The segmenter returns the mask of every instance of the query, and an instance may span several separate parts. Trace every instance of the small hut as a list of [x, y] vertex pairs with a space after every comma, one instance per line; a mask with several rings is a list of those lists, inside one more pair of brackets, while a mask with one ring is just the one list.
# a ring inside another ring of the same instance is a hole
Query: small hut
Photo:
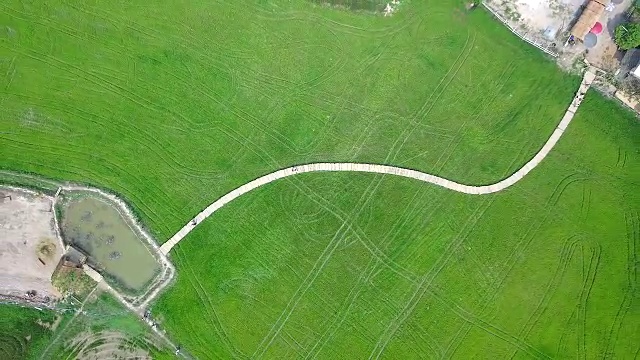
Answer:
[[73, 263], [77, 265], [76, 266], [80, 267], [85, 264], [89, 256], [82, 250], [73, 246], [69, 246], [63, 258], [67, 262]]
[[605, 10], [605, 5], [598, 1], [594, 0], [590, 0], [583, 11], [575, 24], [571, 30], [571, 35], [580, 40], [583, 41], [585, 36], [589, 33], [594, 26], [599, 20]]

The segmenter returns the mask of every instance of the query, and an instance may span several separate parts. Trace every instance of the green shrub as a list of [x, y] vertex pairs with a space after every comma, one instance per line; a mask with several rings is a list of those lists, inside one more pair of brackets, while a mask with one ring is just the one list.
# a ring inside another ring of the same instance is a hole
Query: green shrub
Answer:
[[622, 24], [616, 27], [615, 32], [615, 42], [621, 49], [626, 50], [636, 47], [640, 45], [640, 23], [625, 23], [627, 24]]

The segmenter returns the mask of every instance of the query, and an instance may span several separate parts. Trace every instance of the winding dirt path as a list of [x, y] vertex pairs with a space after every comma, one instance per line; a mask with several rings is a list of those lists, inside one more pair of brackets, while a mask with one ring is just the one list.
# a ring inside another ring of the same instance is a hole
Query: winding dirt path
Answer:
[[437, 176], [415, 170], [387, 165], [356, 163], [314, 163], [290, 167], [278, 170], [251, 181], [231, 191], [212, 203], [195, 217], [160, 247], [161, 252], [166, 255], [200, 223], [225, 205], [239, 197], [257, 188], [283, 178], [300, 174], [312, 172], [356, 172], [385, 174], [409, 178], [443, 187], [457, 192], [476, 195], [489, 194], [501, 191], [515, 184], [541, 163], [557, 143], [572, 120], [586, 92], [595, 78], [595, 72], [589, 68], [585, 73], [581, 84], [566, 112], [554, 131], [536, 155], [521, 168], [508, 177], [494, 184], [479, 186], [466, 185]]

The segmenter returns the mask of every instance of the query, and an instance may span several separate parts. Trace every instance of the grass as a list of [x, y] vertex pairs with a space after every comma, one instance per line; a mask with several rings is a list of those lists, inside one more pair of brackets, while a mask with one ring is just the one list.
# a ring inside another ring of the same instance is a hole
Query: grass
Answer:
[[[489, 184], [515, 171], [535, 153], [558, 123], [580, 80], [564, 73], [481, 11], [465, 12], [463, 2], [407, 1], [392, 18], [295, 1], [156, 3], [151, 7], [129, 2], [8, 2], [0, 4], [0, 90], [0, 168], [105, 187], [123, 196], [162, 242], [211, 201], [252, 178], [288, 165], [316, 161], [358, 161], [402, 165], [473, 184]], [[198, 358], [226, 358], [235, 356], [347, 358], [490, 357], [634, 357], [638, 349], [633, 340], [640, 336], [637, 281], [638, 193], [638, 124], [633, 116], [591, 92], [559, 145], [542, 165], [516, 186], [493, 196], [466, 196], [406, 179], [358, 174], [308, 174], [271, 184], [237, 200], [203, 223], [171, 253], [178, 269], [178, 280], [153, 309], [173, 337]]]
[[[0, 44], [0, 82], [2, 168], [40, 174], [53, 179], [77, 181], [112, 190], [127, 199], [161, 240], [169, 237], [205, 205], [237, 185], [280, 167], [311, 161], [360, 161], [392, 163], [437, 173], [471, 183], [487, 183], [516, 168], [539, 147], [564, 109], [578, 79], [561, 73], [534, 50], [508, 37], [485, 12], [464, 13], [462, 4], [413, 3], [389, 19], [312, 5], [305, 1], [277, 2], [277, 7], [268, 5], [191, 3], [185, 10], [163, 1], [150, 8], [126, 2], [100, 4], [89, 1], [79, 5], [57, 2], [47, 4], [4, 2], [0, 7], [4, 26]], [[515, 152], [522, 154], [515, 161], [510, 155]]]
[[96, 282], [83, 272], [83, 270], [79, 268], [65, 266], [61, 266], [53, 273], [51, 278], [53, 286], [62, 294], [67, 294], [72, 296], [80, 301], [84, 300], [86, 297], [93, 289], [96, 285]]
[[[70, 312], [59, 314], [53, 311], [37, 309], [6, 304], [0, 305], [0, 359], [12, 360], [31, 359], [68, 359], [75, 358], [80, 354], [102, 358], [113, 358], [109, 350], [119, 346], [129, 350], [140, 349], [152, 355], [154, 359], [172, 359], [173, 349], [167, 349], [134, 314], [130, 313], [111, 297], [103, 293], [84, 308], [83, 314], [73, 317]], [[55, 328], [51, 328], [58, 316], [63, 316]]]
[[599, 95], [590, 93], [566, 135], [548, 159], [516, 187], [495, 195], [470, 197], [409, 180], [365, 175], [336, 174], [310, 175], [274, 183], [236, 201], [207, 221], [176, 249], [174, 257], [179, 266], [179, 281], [160, 302], [169, 329], [200, 358], [227, 358], [233, 353], [249, 356], [263, 354], [264, 358], [361, 358], [382, 353], [384, 358], [486, 358], [574, 357], [601, 358], [605, 353], [614, 358], [632, 358], [639, 348], [631, 339], [640, 336], [637, 281], [639, 196], [631, 190], [639, 185], [638, 120]]
[[43, 179], [38, 178], [27, 174], [14, 173], [6, 172], [0, 172], [0, 183], [4, 185], [11, 186], [15, 185], [16, 186], [33, 190], [38, 191], [51, 196], [55, 195], [57, 190], [57, 186]]
[[[149, 353], [154, 355], [154, 359], [171, 358], [167, 355], [172, 354], [173, 350], [166, 347], [164, 342], [155, 336], [147, 326], [140, 319], [137, 315], [130, 312], [125, 308], [114, 298], [110, 294], [101, 293], [96, 302], [90, 304], [86, 309], [87, 313], [85, 318], [81, 320], [81, 325], [77, 328], [83, 331], [90, 329], [91, 335], [88, 339], [96, 345], [106, 342], [129, 349], [141, 349]], [[108, 335], [115, 331], [120, 334], [116, 341], [109, 339]], [[76, 345], [75, 347], [67, 347], [66, 351], [76, 352], [80, 346]], [[89, 348], [82, 351], [87, 354], [91, 354], [91, 345]], [[108, 357], [108, 353], [103, 355]]]
[[53, 332], [42, 325], [37, 323], [39, 321], [44, 324], [52, 324], [55, 319], [55, 314], [50, 311], [40, 311], [36, 309], [4, 304], [0, 306], [0, 359], [9, 359], [14, 360], [35, 358], [50, 339]]
[[54, 358], [59, 359], [67, 359], [83, 357], [113, 358], [112, 350], [118, 348], [125, 348], [130, 350], [139, 349], [153, 355], [155, 359], [170, 358], [173, 349], [167, 349], [163, 341], [157, 338], [143, 322], [134, 314], [130, 312], [109, 294], [104, 292], [97, 295], [93, 293], [85, 305], [81, 314], [74, 316], [69, 316], [61, 323], [52, 339], [39, 354], [40, 359]]

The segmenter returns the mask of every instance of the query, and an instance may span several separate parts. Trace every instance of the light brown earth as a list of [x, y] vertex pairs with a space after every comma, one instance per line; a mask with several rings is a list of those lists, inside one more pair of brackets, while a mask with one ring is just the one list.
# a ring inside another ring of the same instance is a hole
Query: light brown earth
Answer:
[[550, 28], [557, 29], [559, 35], [563, 28], [567, 29], [571, 21], [586, 0], [486, 0], [487, 3], [509, 21], [511, 26], [519, 29], [525, 32], [535, 33], [541, 35], [546, 29]]
[[51, 210], [51, 198], [33, 193], [24, 192], [0, 187], [0, 295], [5, 295], [25, 297], [26, 291], [35, 290], [37, 294], [37, 300], [47, 296], [53, 299], [61, 297], [59, 293], [51, 284], [51, 276], [62, 255], [63, 250], [54, 230], [53, 217]]

